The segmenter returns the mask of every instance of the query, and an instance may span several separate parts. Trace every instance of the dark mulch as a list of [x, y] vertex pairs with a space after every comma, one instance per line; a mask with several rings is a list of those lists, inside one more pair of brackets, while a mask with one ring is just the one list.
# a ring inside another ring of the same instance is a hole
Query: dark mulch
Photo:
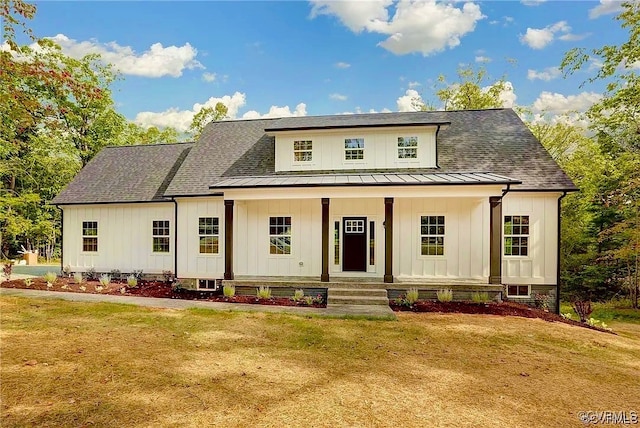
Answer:
[[410, 307], [398, 305], [392, 300], [390, 300], [390, 307], [395, 311], [426, 312], [453, 313], [481, 314], [507, 316], [516, 316], [530, 318], [538, 318], [550, 322], [561, 322], [594, 330], [615, 334], [612, 331], [577, 321], [564, 318], [557, 314], [528, 306], [520, 303], [512, 302], [492, 302], [488, 303], [458, 302], [419, 301]]
[[225, 297], [216, 292], [210, 291], [178, 289], [174, 290], [170, 284], [162, 281], [139, 281], [136, 288], [127, 287], [126, 281], [114, 281], [100, 290], [100, 281], [86, 281], [81, 284], [76, 283], [72, 278], [58, 278], [49, 288], [43, 278], [33, 278], [31, 285], [27, 287], [24, 280], [13, 280], [0, 283], [0, 287], [41, 290], [99, 294], [119, 295], [145, 297], [211, 301], [218, 302], [270, 305], [312, 307], [321, 308], [326, 307], [326, 303], [316, 303], [308, 304], [303, 301], [295, 301], [286, 297], [273, 297], [269, 299], [260, 299], [255, 296], [245, 296], [239, 295], [231, 297]]

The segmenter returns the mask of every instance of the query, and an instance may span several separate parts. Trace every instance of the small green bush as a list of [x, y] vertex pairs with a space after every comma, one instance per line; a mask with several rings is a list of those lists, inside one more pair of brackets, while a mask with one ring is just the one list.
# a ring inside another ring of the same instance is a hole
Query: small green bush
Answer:
[[475, 303], [483, 304], [489, 302], [489, 297], [488, 292], [484, 291], [485, 292], [474, 292], [472, 295], [472, 301]]
[[451, 289], [441, 289], [436, 292], [438, 302], [451, 302], [453, 299], [453, 290]]
[[257, 297], [263, 299], [267, 299], [271, 298], [271, 291], [269, 287], [267, 286], [260, 286], [257, 290]]
[[63, 272], [66, 277], [71, 277], [72, 270], [70, 265], [67, 265], [63, 267]]
[[413, 288], [409, 288], [409, 289], [406, 294], [405, 299], [408, 305], [412, 305], [416, 302], [417, 302], [419, 295], [418, 289], [414, 287]]
[[226, 297], [230, 297], [228, 298], [235, 296], [235, 292], [236, 292], [235, 286], [231, 284], [225, 284], [223, 287], [223, 295]]
[[32, 279], [30, 278], [26, 278], [25, 280], [24, 278], [24, 283], [27, 288], [31, 286], [32, 284]]
[[109, 285], [111, 281], [111, 276], [108, 274], [102, 274], [99, 279], [99, 283], [104, 287], [105, 287]]
[[302, 289], [296, 289], [294, 292], [293, 300], [297, 302], [302, 301], [304, 297], [304, 290]]
[[93, 266], [86, 271], [86, 276], [87, 280], [97, 280], [98, 278], [96, 270]]
[[73, 274], [74, 280], [74, 282], [78, 284], [82, 284], [84, 281], [84, 280], [83, 276], [81, 272], [77, 272]]
[[127, 278], [127, 286], [130, 288], [136, 288], [138, 284], [138, 279], [133, 275], [129, 275]]
[[56, 281], [57, 277], [57, 274], [54, 272], [47, 272], [43, 277], [47, 284], [52, 284]]

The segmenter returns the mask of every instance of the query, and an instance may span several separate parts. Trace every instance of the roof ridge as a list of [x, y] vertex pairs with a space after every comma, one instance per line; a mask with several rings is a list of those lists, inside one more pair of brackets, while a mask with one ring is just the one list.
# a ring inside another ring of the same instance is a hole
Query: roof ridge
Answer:
[[114, 145], [110, 145], [103, 147], [103, 149], [114, 148], [123, 148], [142, 147], [146, 147], [169, 146], [175, 146], [180, 145], [195, 144], [195, 142], [191, 141], [190, 142], [186, 142], [164, 143], [141, 144]]

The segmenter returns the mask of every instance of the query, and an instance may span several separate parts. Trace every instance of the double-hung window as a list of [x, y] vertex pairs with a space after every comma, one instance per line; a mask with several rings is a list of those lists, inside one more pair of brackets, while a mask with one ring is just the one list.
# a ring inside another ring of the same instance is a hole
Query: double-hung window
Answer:
[[199, 217], [199, 224], [198, 232], [199, 236], [199, 254], [219, 254], [219, 218], [215, 217]]
[[153, 240], [152, 251], [155, 253], [168, 253], [170, 250], [170, 236], [169, 220], [154, 220], [152, 224], [152, 232]]
[[291, 254], [291, 217], [287, 216], [281, 216], [279, 217], [269, 217], [269, 224], [270, 254], [275, 255], [282, 255]]
[[98, 252], [98, 221], [82, 221], [82, 252]]
[[398, 137], [398, 159], [417, 159], [418, 139], [415, 135], [410, 137]]
[[504, 255], [509, 256], [528, 256], [529, 231], [529, 215], [510, 215], [504, 217]]
[[293, 148], [294, 156], [294, 162], [312, 162], [312, 148], [313, 144], [311, 140], [295, 140], [294, 143], [294, 150]]
[[421, 255], [434, 256], [439, 256], [444, 255], [445, 221], [445, 216], [421, 216]]
[[364, 160], [364, 138], [346, 138], [345, 141], [345, 160]]

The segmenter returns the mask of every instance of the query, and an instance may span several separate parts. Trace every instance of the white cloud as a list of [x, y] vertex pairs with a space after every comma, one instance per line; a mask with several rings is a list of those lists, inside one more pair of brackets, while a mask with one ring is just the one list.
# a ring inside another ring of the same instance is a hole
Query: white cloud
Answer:
[[333, 93], [329, 95], [329, 97], [330, 99], [338, 101], [345, 101], [347, 100], [347, 96], [342, 94], [337, 93]]
[[561, 76], [562, 74], [561, 70], [557, 67], [548, 67], [541, 71], [530, 69], [528, 70], [527, 77], [530, 80], [536, 80], [536, 79], [545, 81], [549, 81], [557, 78]]
[[213, 82], [215, 81], [217, 76], [216, 73], [204, 72], [202, 75], [202, 79], [206, 82]]
[[616, 13], [622, 11], [622, 1], [618, 0], [600, 0], [600, 3], [595, 7], [589, 10], [589, 19], [595, 19], [604, 15]]
[[559, 36], [558, 38], [563, 41], [579, 41], [584, 39], [590, 35], [592, 33], [576, 34], [569, 33]]
[[477, 22], [485, 17], [476, 3], [467, 2], [459, 9], [451, 3], [437, 3], [433, 0], [421, 1], [401, 0], [395, 4], [395, 14], [390, 19], [388, 7], [394, 4], [392, 0], [360, 1], [312, 0], [311, 18], [315, 18], [319, 15], [335, 15], [347, 27], [356, 34], [365, 31], [380, 34], [389, 37], [377, 45], [397, 55], [419, 52], [425, 56], [458, 46], [461, 37], [474, 30]]
[[475, 57], [475, 62], [478, 63], [488, 63], [492, 61], [492, 59], [488, 57], [480, 55]]
[[412, 89], [407, 89], [404, 96], [400, 96], [397, 100], [397, 110], [400, 112], [410, 112], [417, 111], [416, 105], [424, 104], [423, 100], [421, 96], [417, 91]]
[[124, 74], [148, 77], [161, 77], [165, 76], [180, 77], [185, 69], [204, 68], [202, 64], [196, 60], [197, 50], [188, 43], [182, 46], [169, 46], [165, 47], [160, 43], [156, 43], [150, 46], [148, 50], [140, 53], [135, 52], [130, 46], [121, 46], [115, 42], [101, 43], [96, 40], [84, 41], [77, 41], [59, 33], [51, 39], [61, 46], [63, 52], [71, 57], [80, 58], [88, 54], [100, 54], [104, 62], [112, 64], [116, 69]]
[[222, 102], [228, 108], [228, 116], [231, 118], [236, 118], [240, 108], [246, 104], [246, 97], [244, 93], [236, 92], [232, 95], [226, 95], [222, 97], [212, 97], [202, 104], [198, 103], [194, 104], [191, 110], [180, 110], [176, 108], [171, 108], [162, 112], [139, 112], [133, 121], [142, 126], [173, 127], [182, 132], [187, 131], [195, 114], [200, 111], [203, 107], [209, 107], [213, 108], [218, 102]]
[[602, 95], [592, 92], [583, 92], [579, 94], [566, 96], [562, 94], [543, 91], [532, 105], [534, 113], [547, 113], [557, 115], [567, 114], [575, 112], [583, 112], [601, 99]]
[[[506, 81], [504, 85], [504, 89], [499, 96], [499, 98], [502, 102], [502, 106], [506, 108], [513, 108], [516, 104], [517, 95], [515, 93], [513, 85], [510, 81]], [[489, 86], [482, 89], [485, 90], [489, 90]]]
[[289, 106], [285, 106], [281, 107], [277, 106], [271, 106], [268, 113], [262, 114], [254, 110], [249, 111], [243, 114], [242, 118], [245, 119], [273, 118], [284, 117], [292, 117], [307, 116], [306, 103], [299, 103], [293, 112], [290, 110]]
[[527, 28], [525, 35], [521, 35], [520, 38], [521, 43], [527, 45], [533, 49], [542, 49], [553, 41], [557, 33], [563, 33], [568, 34], [571, 30], [566, 21], [559, 21], [559, 22], [541, 29]]
[[422, 84], [416, 81], [412, 81], [408, 83], [408, 88], [413, 89], [422, 86]]
[[335, 64], [336, 69], [337, 68], [344, 69], [351, 67], [351, 64], [344, 62], [339, 62]]
[[548, 0], [521, 0], [521, 3], [526, 6], [538, 6], [543, 3], [547, 1]]

